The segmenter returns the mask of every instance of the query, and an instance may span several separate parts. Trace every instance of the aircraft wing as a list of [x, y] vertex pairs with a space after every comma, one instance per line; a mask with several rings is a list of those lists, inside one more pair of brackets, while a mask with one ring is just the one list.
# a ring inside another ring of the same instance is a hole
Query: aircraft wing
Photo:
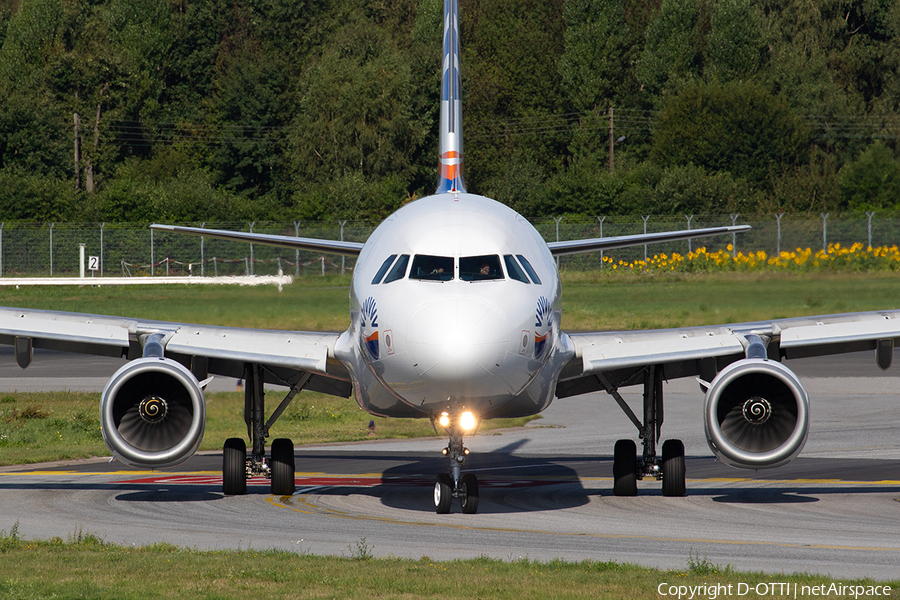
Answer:
[[363, 243], [355, 242], [286, 236], [213, 229], [155, 224], [150, 224], [151, 229], [223, 240], [250, 243], [301, 250], [329, 253], [350, 256], [358, 256], [363, 248]]
[[616, 385], [626, 385], [627, 380], [648, 365], [662, 365], [666, 379], [696, 376], [708, 382], [726, 365], [746, 357], [751, 339], [755, 336], [761, 340], [770, 359], [809, 357], [874, 349], [879, 366], [886, 369], [890, 364], [891, 350], [900, 340], [900, 311], [875, 311], [870, 312], [815, 316], [726, 325], [657, 330], [577, 333], [568, 334], [575, 348], [575, 356], [565, 368], [557, 387], [557, 396], [563, 397], [605, 389], [598, 375], [605, 377]]
[[33, 347], [79, 353], [134, 358], [142, 357], [144, 338], [159, 333], [165, 356], [179, 362], [196, 373], [199, 379], [204, 379], [207, 373], [242, 378], [245, 363], [255, 363], [267, 367], [267, 382], [291, 385], [307, 374], [311, 375], [304, 388], [346, 397], [350, 395], [349, 375], [343, 365], [334, 358], [333, 350], [339, 334], [264, 330], [186, 324], [54, 311], [0, 307], [0, 343], [16, 346], [16, 361], [24, 368], [31, 362]]
[[559, 256], [623, 248], [655, 243], [669, 242], [704, 237], [714, 236], [731, 233], [733, 234], [748, 231], [751, 227], [746, 225], [687, 230], [670, 231], [646, 234], [641, 234], [551, 242], [547, 244], [553, 256]]

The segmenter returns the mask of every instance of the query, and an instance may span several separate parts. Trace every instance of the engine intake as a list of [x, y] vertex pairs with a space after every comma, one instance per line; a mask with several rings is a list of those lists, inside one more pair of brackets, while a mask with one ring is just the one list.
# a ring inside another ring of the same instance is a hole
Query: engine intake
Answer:
[[731, 364], [721, 371], [712, 382], [707, 392], [704, 414], [704, 423], [707, 441], [713, 452], [725, 463], [736, 467], [757, 469], [778, 467], [787, 463], [797, 456], [805, 444], [809, 428], [809, 402], [807, 392], [795, 374], [780, 363], [760, 358], [747, 358]]
[[205, 428], [205, 398], [197, 380], [191, 372], [181, 364], [170, 359], [155, 357], [145, 357], [130, 362], [118, 370], [106, 385], [101, 398], [101, 422], [104, 441], [115, 458], [131, 466], [159, 468], [174, 466], [188, 459], [199, 447]]

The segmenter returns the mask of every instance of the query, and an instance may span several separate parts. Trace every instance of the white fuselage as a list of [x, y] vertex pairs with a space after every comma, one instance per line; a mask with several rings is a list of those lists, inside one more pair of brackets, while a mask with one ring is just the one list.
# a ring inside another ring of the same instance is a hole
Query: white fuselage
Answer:
[[386, 416], [427, 417], [444, 412], [472, 411], [481, 418], [526, 415], [541, 411], [552, 401], [555, 382], [562, 367], [573, 355], [570, 341], [560, 331], [560, 282], [555, 262], [541, 236], [523, 217], [500, 203], [478, 195], [451, 192], [429, 196], [406, 205], [383, 222], [370, 237], [358, 258], [351, 284], [351, 327], [342, 335], [334, 353], [350, 369], [358, 403], [372, 413]]

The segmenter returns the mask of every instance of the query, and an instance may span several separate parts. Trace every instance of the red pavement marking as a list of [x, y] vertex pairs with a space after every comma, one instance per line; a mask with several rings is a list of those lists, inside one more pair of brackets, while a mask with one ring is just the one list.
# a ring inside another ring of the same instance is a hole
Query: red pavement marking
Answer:
[[[320, 486], [339, 487], [372, 487], [382, 485], [407, 486], [432, 486], [431, 480], [423, 477], [390, 478], [378, 477], [352, 477], [303, 476], [295, 478], [296, 485], [300, 487]], [[222, 476], [202, 475], [161, 475], [144, 478], [129, 479], [113, 482], [119, 484], [194, 485], [213, 485], [220, 486], [222, 482]], [[479, 480], [479, 487], [526, 487], [559, 483], [559, 481], [547, 480], [488, 480]], [[271, 483], [269, 479], [262, 477], [254, 477], [247, 480], [247, 485], [267, 486]]]

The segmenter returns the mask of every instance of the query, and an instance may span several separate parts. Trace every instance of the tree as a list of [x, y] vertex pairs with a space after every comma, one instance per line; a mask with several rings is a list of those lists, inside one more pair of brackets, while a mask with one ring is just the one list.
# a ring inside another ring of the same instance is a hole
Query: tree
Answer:
[[568, 92], [568, 99], [577, 111], [590, 111], [600, 106], [621, 105], [620, 89], [623, 80], [629, 77], [628, 68], [630, 30], [625, 20], [625, 12], [621, 0], [568, 0], [564, 7], [566, 30], [564, 35], [565, 49], [559, 61], [559, 70]]
[[[404, 189], [418, 172], [418, 167], [412, 161], [429, 129], [411, 110], [411, 69], [401, 50], [383, 31], [358, 11], [350, 11], [328, 45], [310, 63], [300, 79], [298, 113], [292, 124], [289, 139], [291, 165], [295, 178], [295, 193], [304, 213], [317, 212], [323, 215], [335, 210], [344, 216], [346, 182], [366, 182], [358, 186], [361, 191], [370, 190], [366, 206], [386, 205], [379, 198], [385, 189]], [[317, 197], [323, 204], [321, 211], [309, 205]], [[398, 193], [394, 201], [398, 203], [405, 194]], [[379, 211], [371, 216], [387, 216]], [[400, 204], [388, 203], [395, 208]]]
[[474, 0], [466, 5], [461, 15], [462, 91], [464, 100], [466, 181], [471, 191], [485, 190], [496, 187], [491, 180], [506, 177], [515, 164], [537, 164], [544, 173], [554, 173], [563, 164], [570, 135], [567, 119], [563, 116], [565, 99], [557, 62], [564, 48], [563, 0], [511, 0], [504, 2]]
[[706, 78], [722, 82], [746, 79], [756, 74], [761, 65], [764, 41], [762, 31], [762, 13], [756, 0], [719, 0], [713, 9], [711, 21], [711, 28], [708, 39]]
[[844, 201], [851, 209], [860, 210], [895, 209], [900, 205], [900, 162], [882, 142], [877, 141], [871, 145], [855, 160], [843, 168], [839, 175], [841, 195]]
[[683, 87], [702, 78], [705, 63], [706, 43], [705, 38], [710, 28], [710, 3], [706, 0], [664, 0], [647, 28], [645, 45], [637, 63], [636, 74], [645, 91], [654, 95], [678, 91]]
[[785, 100], [771, 94], [758, 84], [733, 82], [725, 84], [693, 84], [668, 100], [655, 122], [655, 132], [651, 157], [663, 165], [695, 165], [711, 171], [728, 171], [737, 177], [745, 178], [759, 188], [770, 189], [773, 179], [784, 169], [805, 161], [809, 144], [804, 122], [793, 113]]

